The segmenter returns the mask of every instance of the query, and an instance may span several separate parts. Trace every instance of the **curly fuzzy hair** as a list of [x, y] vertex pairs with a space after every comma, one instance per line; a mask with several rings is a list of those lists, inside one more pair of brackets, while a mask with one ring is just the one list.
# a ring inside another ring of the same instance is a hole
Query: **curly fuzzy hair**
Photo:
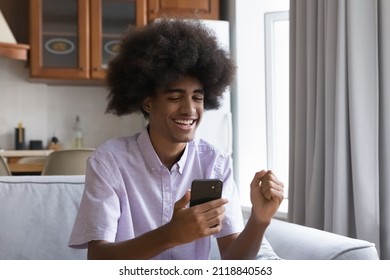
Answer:
[[142, 112], [147, 119], [148, 115], [142, 108], [143, 100], [147, 97], [155, 97], [157, 88], [165, 88], [184, 75], [192, 75], [198, 78], [203, 85], [204, 95], [204, 110], [217, 109], [220, 105], [220, 100], [226, 88], [231, 84], [236, 68], [228, 54], [218, 43], [214, 33], [203, 25], [200, 21], [172, 19], [161, 19], [143, 27], [137, 27], [131, 26], [122, 40], [119, 54], [110, 62], [107, 75], [107, 84], [109, 90], [107, 112], [120, 116], [129, 114]]

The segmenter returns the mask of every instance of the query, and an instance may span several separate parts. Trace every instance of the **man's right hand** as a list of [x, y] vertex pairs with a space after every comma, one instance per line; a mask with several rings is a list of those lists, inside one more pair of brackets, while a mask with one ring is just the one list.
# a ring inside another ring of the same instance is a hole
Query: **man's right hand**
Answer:
[[168, 233], [172, 238], [172, 242], [175, 243], [175, 246], [191, 242], [197, 239], [217, 233], [222, 229], [222, 221], [224, 218], [224, 206], [229, 200], [222, 198], [201, 204], [188, 208], [188, 206], [190, 199], [190, 191], [187, 191], [183, 197], [175, 203], [173, 215], [171, 221], [166, 226]]

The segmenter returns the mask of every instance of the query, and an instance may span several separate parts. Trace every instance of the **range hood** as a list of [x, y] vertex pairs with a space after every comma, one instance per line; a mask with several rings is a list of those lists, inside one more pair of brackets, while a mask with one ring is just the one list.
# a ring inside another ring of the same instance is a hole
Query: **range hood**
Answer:
[[14, 59], [23, 60], [27, 60], [27, 54], [29, 47], [28, 45], [22, 44], [18, 44], [15, 39], [2, 13], [0, 9], [0, 56], [3, 56], [8, 57]]

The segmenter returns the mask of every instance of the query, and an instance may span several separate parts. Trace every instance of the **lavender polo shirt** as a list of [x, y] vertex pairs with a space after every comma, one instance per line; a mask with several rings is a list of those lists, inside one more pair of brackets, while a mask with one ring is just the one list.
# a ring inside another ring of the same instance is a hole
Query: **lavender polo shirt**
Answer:
[[[70, 239], [69, 246], [76, 248], [86, 248], [89, 241], [94, 240], [106, 240], [110, 242], [117, 242], [131, 239], [157, 228], [169, 222], [173, 213], [174, 203], [181, 198], [190, 187], [193, 179], [210, 178], [219, 178], [224, 182], [223, 195], [229, 202], [225, 207], [225, 217], [221, 231], [215, 235], [216, 238], [239, 232], [243, 229], [243, 221], [238, 194], [233, 177], [232, 163], [230, 157], [221, 153], [205, 141], [198, 139], [189, 142], [180, 160], [169, 170], [162, 164], [153, 148], [146, 127], [142, 132], [130, 137], [123, 137], [110, 140], [100, 146], [88, 160], [85, 187], [78, 213]], [[210, 237], [206, 237], [187, 244], [168, 249], [153, 259], [208, 259], [210, 252]]]

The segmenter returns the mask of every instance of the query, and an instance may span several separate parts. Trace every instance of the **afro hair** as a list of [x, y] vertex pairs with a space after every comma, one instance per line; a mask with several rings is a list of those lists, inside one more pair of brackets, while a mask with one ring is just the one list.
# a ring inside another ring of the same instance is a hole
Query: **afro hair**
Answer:
[[227, 87], [231, 84], [236, 68], [227, 51], [220, 46], [214, 33], [198, 20], [191, 20], [169, 19], [160, 19], [142, 27], [130, 26], [122, 39], [119, 53], [109, 64], [107, 75], [107, 84], [109, 90], [107, 112], [120, 116], [135, 113], [143, 113], [146, 118], [148, 114], [142, 109], [143, 100], [147, 97], [155, 97], [157, 88], [165, 88], [184, 75], [191, 75], [197, 77], [203, 86], [204, 94], [204, 110], [219, 109], [221, 98]]

